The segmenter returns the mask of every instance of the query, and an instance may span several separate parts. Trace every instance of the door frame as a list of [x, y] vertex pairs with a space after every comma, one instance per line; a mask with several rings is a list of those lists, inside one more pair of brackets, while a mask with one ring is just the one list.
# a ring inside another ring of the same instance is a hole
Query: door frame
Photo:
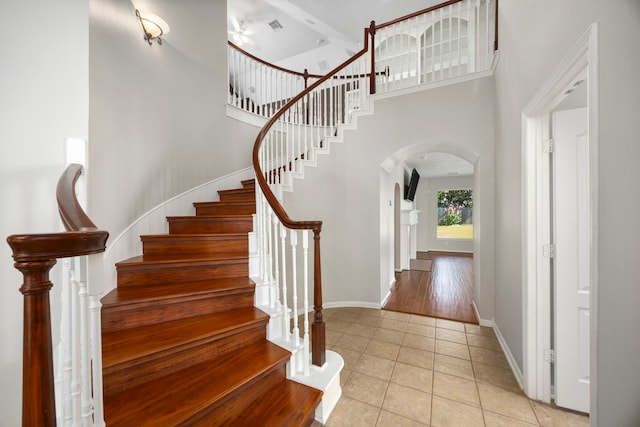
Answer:
[[[589, 160], [591, 197], [591, 253], [597, 256], [598, 250], [597, 232], [598, 182], [597, 168], [598, 152], [598, 83], [597, 23], [593, 23], [587, 30], [526, 106], [522, 115], [522, 213], [523, 233], [522, 237], [523, 329], [523, 369], [524, 391], [528, 397], [545, 402], [551, 402], [551, 366], [545, 356], [545, 350], [550, 348], [551, 339], [550, 274], [550, 262], [543, 252], [543, 245], [549, 243], [549, 216], [544, 214], [549, 204], [549, 188], [543, 185], [548, 179], [549, 161], [542, 148], [549, 137], [549, 115], [567, 95], [567, 91], [573, 88], [577, 81], [586, 79], [587, 91], [588, 124], [590, 156]], [[591, 265], [590, 336], [590, 386], [591, 416], [595, 420], [597, 379], [596, 361], [598, 301], [598, 264], [594, 261]]]

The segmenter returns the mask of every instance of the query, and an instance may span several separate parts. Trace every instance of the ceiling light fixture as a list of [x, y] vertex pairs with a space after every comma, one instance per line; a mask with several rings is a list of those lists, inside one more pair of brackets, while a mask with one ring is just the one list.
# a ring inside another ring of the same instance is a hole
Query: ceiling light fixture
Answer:
[[136, 9], [136, 14], [144, 34], [144, 39], [149, 43], [147, 44], [152, 45], [152, 40], [156, 40], [158, 44], [162, 44], [162, 36], [169, 32], [169, 26], [163, 19], [156, 15]]

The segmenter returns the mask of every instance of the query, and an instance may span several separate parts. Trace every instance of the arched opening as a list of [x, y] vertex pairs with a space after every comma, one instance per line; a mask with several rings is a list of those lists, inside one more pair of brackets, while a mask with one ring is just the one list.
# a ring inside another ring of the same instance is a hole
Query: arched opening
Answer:
[[[395, 286], [383, 308], [473, 323], [478, 323], [479, 319], [475, 303], [479, 300], [480, 275], [473, 272], [480, 266], [480, 225], [472, 211], [478, 204], [481, 191], [475, 191], [480, 181], [475, 170], [478, 156], [458, 146], [448, 143], [418, 144], [403, 148], [384, 161], [383, 168], [396, 179], [393, 188], [395, 197], [409, 171], [415, 168], [420, 176], [414, 201], [401, 200], [402, 212], [409, 209], [412, 215], [418, 214], [417, 229], [413, 236], [409, 263], [401, 262], [402, 271], [398, 271], [395, 256], [396, 276]], [[451, 190], [463, 190], [463, 198], [453, 198], [454, 202], [470, 208], [455, 224], [450, 224], [451, 229], [473, 229], [472, 233], [461, 238], [438, 237], [438, 193], [440, 189]], [[457, 297], [449, 301], [430, 293], [435, 287], [424, 293], [424, 298], [431, 298], [433, 302], [415, 303], [417, 293], [408, 299], [397, 293], [401, 287], [412, 293], [411, 287], [424, 287], [425, 283], [431, 283], [433, 278], [441, 281], [436, 284], [445, 295], [465, 295], [465, 301]], [[399, 308], [393, 304], [402, 299], [414, 307]], [[447, 280], [452, 280], [451, 288], [447, 289]], [[415, 286], [407, 283], [412, 280], [416, 281]], [[405, 232], [401, 225], [400, 237]], [[396, 236], [394, 250], [398, 249]], [[459, 266], [461, 275], [455, 270]], [[438, 310], [425, 312], [433, 308]]]
[[420, 82], [425, 83], [444, 78], [452, 77], [464, 74], [469, 71], [470, 55], [470, 49], [469, 26], [467, 21], [459, 18], [449, 18], [436, 22], [420, 36]]
[[375, 49], [375, 54], [378, 70], [389, 70], [389, 74], [387, 81], [389, 86], [396, 89], [416, 85], [418, 82], [418, 51], [416, 38], [407, 34], [396, 34], [381, 41]]

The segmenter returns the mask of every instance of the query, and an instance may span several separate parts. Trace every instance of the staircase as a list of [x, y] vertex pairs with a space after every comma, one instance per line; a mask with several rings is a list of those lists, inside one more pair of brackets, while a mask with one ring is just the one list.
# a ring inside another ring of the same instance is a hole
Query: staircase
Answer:
[[313, 422], [315, 409], [322, 397], [322, 391], [286, 379], [286, 366], [291, 353], [265, 339], [269, 316], [254, 306], [255, 283], [249, 278], [248, 232], [252, 230], [255, 210], [255, 186], [253, 180], [243, 181], [241, 189], [219, 191], [220, 202], [195, 203], [196, 216], [168, 217], [169, 234], [142, 236], [143, 255], [117, 263], [117, 287], [102, 299], [102, 338], [105, 420], [108, 426], [308, 426]]

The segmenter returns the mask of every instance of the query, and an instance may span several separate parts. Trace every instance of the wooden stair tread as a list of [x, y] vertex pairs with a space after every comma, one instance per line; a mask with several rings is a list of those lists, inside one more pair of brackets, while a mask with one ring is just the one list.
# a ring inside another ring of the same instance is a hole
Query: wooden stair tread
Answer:
[[219, 263], [222, 261], [230, 261], [228, 262], [247, 260], [249, 255], [239, 256], [237, 253], [231, 252], [229, 253], [221, 253], [219, 257], [207, 257], [195, 258], [191, 256], [184, 258], [180, 258], [179, 254], [153, 255], [139, 255], [120, 262], [116, 263], [116, 268], [127, 268], [163, 264], [181, 264], [185, 266], [201, 264], [209, 262], [215, 263]]
[[104, 333], [103, 338], [103, 367], [105, 371], [112, 366], [133, 360], [158, 355], [164, 352], [171, 351], [194, 342], [221, 337], [236, 330], [240, 330], [245, 326], [268, 321], [268, 315], [254, 307], [247, 307], [238, 309], [187, 318]]
[[[226, 240], [236, 238], [240, 239], [243, 238], [247, 238], [247, 233], [221, 233], [217, 234], [213, 233], [183, 233], [179, 234], [165, 234], [143, 235], [141, 236], [141, 240], [165, 239], [170, 240], [176, 239], [179, 240]], [[190, 218], [195, 218], [193, 217], [187, 217]]]
[[151, 287], [133, 287], [117, 288], [106, 295], [102, 299], [103, 310], [120, 305], [180, 298], [189, 297], [196, 297], [200, 295], [214, 293], [224, 294], [233, 292], [252, 291], [255, 287], [255, 283], [249, 277], [232, 277], [230, 278], [217, 278], [208, 280], [192, 282], [185, 282], [169, 285], [162, 285]]
[[185, 423], [200, 412], [253, 381], [275, 366], [285, 363], [290, 356], [289, 352], [267, 341], [256, 344], [251, 344], [232, 353], [220, 356], [150, 381], [110, 397], [105, 402], [105, 411], [107, 426], [169, 426]]
[[167, 216], [168, 221], [174, 220], [179, 221], [188, 221], [199, 222], [212, 221], [225, 222], [236, 221], [240, 219], [250, 220], [254, 217], [250, 214], [239, 214], [235, 215], [231, 214], [226, 214], [224, 215], [208, 215], [186, 216]]
[[263, 396], [252, 403], [239, 415], [220, 424], [221, 426], [250, 427], [262, 425], [291, 427], [306, 426], [308, 422], [313, 420], [315, 409], [320, 402], [323, 395], [321, 391], [294, 381], [288, 380], [279, 383]]
[[194, 207], [203, 206], [212, 206], [210, 205], [218, 206], [222, 205], [229, 206], [251, 206], [251, 205], [255, 206], [255, 201], [237, 200], [233, 200], [229, 201], [213, 201], [193, 202]]

